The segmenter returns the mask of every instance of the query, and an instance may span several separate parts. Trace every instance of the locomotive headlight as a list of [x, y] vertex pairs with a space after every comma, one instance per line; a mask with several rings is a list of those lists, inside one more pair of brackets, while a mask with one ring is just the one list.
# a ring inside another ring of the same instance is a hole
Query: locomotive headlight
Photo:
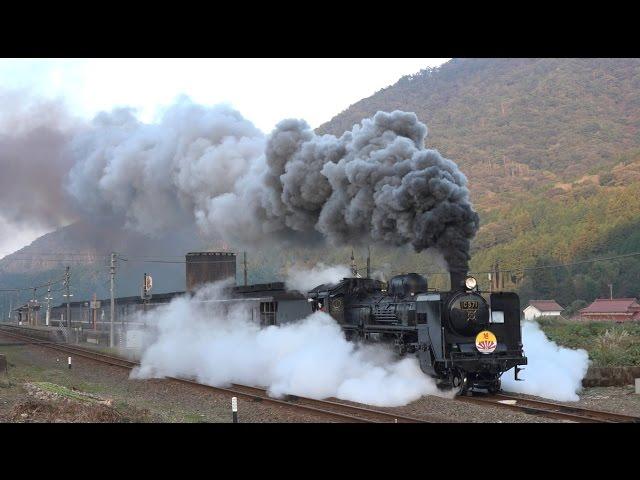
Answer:
[[477, 282], [475, 278], [470, 276], [465, 279], [465, 285], [468, 290], [471, 290], [475, 288], [477, 284]]

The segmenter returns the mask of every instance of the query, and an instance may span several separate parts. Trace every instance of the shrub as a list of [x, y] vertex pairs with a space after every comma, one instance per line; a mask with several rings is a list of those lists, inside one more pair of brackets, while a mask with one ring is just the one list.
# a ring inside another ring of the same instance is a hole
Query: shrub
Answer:
[[622, 324], [614, 324], [610, 322], [583, 322], [562, 320], [558, 319], [550, 321], [539, 322], [543, 331], [553, 341], [560, 345], [571, 348], [584, 348], [596, 366], [640, 366], [640, 322], [630, 322]]

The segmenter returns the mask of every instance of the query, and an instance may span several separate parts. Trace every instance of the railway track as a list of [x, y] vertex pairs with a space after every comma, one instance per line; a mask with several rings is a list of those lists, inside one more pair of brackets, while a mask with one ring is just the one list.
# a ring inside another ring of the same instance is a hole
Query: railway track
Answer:
[[[343, 422], [360, 423], [433, 423], [439, 420], [432, 419], [415, 418], [346, 404], [329, 400], [320, 400], [289, 395], [282, 399], [270, 398], [266, 389], [242, 385], [233, 384], [229, 387], [217, 387], [203, 384], [191, 379], [176, 377], [164, 377], [169, 380], [216, 392], [238, 397], [246, 400], [271, 404], [303, 411]], [[71, 345], [36, 339], [10, 331], [0, 326], [0, 334], [19, 340], [12, 345], [36, 345], [79, 357], [130, 370], [139, 366], [139, 362], [125, 359], [121, 357], [106, 354], [90, 349]]]
[[525, 413], [569, 422], [580, 423], [640, 423], [640, 417], [636, 417], [627, 415], [578, 407], [547, 401], [535, 400], [505, 393], [492, 395], [471, 397], [456, 397], [460, 401], [486, 406], [491, 406], [508, 409]]
[[[216, 387], [200, 383], [194, 380], [180, 377], [165, 377], [170, 380], [256, 402], [262, 402], [302, 410], [344, 422], [373, 423], [435, 423], [443, 421], [435, 418], [424, 419], [404, 416], [347, 404], [332, 400], [320, 400], [290, 395], [281, 400], [269, 396], [267, 390], [263, 388], [234, 384], [228, 387]], [[640, 423], [640, 417], [565, 405], [548, 401], [536, 400], [508, 394], [467, 397], [457, 397], [457, 401], [461, 401], [483, 406], [491, 406], [574, 423]], [[38, 345], [79, 357], [130, 370], [140, 365], [138, 362], [103, 353], [87, 348], [36, 339], [8, 331], [0, 326], [0, 333], [18, 340], [14, 345]]]

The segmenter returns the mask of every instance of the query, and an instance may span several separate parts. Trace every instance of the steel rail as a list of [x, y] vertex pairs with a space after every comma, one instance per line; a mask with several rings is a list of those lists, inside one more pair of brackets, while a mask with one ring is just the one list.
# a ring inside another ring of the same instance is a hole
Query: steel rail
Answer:
[[[324, 399], [322, 400], [294, 395], [285, 395], [286, 401], [297, 405], [320, 406], [328, 406], [349, 412], [376, 417], [384, 421], [392, 423], [437, 423], [440, 421], [432, 417], [428, 419], [424, 418], [409, 417], [404, 415], [361, 407], [343, 403], [334, 399]], [[256, 392], [259, 394], [267, 394], [267, 390], [262, 388], [243, 385], [233, 384], [234, 389], [241, 389], [247, 393]]]
[[459, 401], [485, 406], [492, 406], [511, 410], [543, 417], [550, 418], [577, 423], [640, 423], [640, 417], [636, 417], [627, 415], [566, 405], [547, 401], [537, 400], [526, 398], [505, 393], [486, 396], [481, 396], [471, 397], [461, 396], [455, 398]]
[[606, 423], [640, 423], [640, 417], [629, 415], [568, 405], [550, 401], [526, 398], [505, 392], [500, 394], [495, 395], [499, 401], [514, 400], [519, 404], [528, 407], [556, 410], [566, 414], [573, 414], [594, 419]]
[[[289, 395], [283, 400], [270, 397], [265, 389], [236, 384], [232, 384], [229, 388], [212, 386], [189, 379], [180, 377], [163, 377], [166, 379], [254, 401], [263, 402], [310, 412], [339, 419], [343, 421], [363, 423], [378, 423], [382, 421], [397, 423], [432, 423], [436, 420], [420, 419], [341, 403], [328, 400], [320, 400]], [[41, 346], [107, 364], [131, 370], [140, 365], [139, 362], [128, 360], [121, 357], [106, 354], [85, 348], [42, 340], [8, 331], [0, 325], [0, 333], [27, 342], [31, 345]]]

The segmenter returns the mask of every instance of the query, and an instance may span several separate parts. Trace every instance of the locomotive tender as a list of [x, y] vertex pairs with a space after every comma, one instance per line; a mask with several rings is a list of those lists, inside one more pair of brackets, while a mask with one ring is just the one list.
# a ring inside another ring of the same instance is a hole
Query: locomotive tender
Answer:
[[392, 342], [400, 355], [416, 354], [422, 370], [436, 379], [439, 387], [456, 389], [460, 394], [476, 388], [485, 389], [492, 393], [500, 391], [500, 376], [514, 367], [514, 377], [518, 380], [519, 365], [527, 365], [521, 338], [519, 295], [511, 292], [480, 292], [473, 277], [451, 273], [451, 291], [429, 291], [426, 278], [415, 273], [392, 277], [388, 284], [369, 278], [345, 278], [336, 285], [322, 284], [307, 294], [314, 310], [320, 309], [327, 312], [341, 325], [348, 339], [356, 341], [375, 341]]

